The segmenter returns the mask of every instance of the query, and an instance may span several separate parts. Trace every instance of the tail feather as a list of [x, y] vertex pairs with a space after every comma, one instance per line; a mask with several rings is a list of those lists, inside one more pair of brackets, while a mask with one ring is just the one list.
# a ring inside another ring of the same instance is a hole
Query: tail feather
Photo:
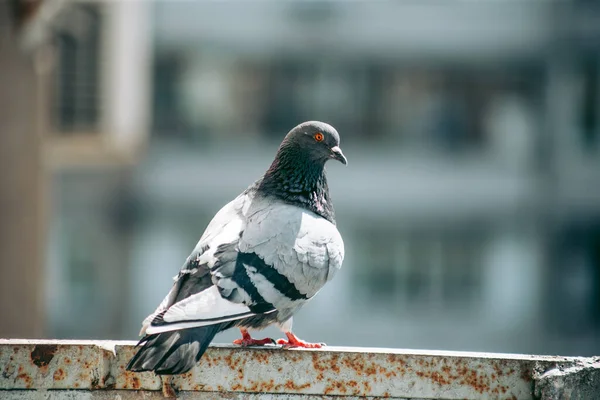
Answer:
[[144, 344], [129, 362], [126, 368], [134, 372], [153, 371], [157, 374], [179, 374], [187, 372], [197, 363], [204, 353], [214, 337], [222, 328], [221, 324], [204, 326], [160, 333], [146, 336], [137, 345]]

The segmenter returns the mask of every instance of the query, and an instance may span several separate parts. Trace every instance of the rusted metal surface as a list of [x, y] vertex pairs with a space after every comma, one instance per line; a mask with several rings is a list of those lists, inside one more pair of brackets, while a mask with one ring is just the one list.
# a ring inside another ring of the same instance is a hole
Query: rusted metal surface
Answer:
[[[71, 391], [48, 391], [43, 393], [32, 391], [7, 392], [6, 397], [2, 397], [3, 400], [33, 400], [37, 399], [44, 400], [78, 400], [82, 399], [89, 400], [138, 400], [141, 398], [144, 400], [165, 400], [159, 392], [144, 392], [142, 397], [139, 391], [131, 391], [127, 392], [115, 390], [108, 390], [106, 391], [100, 391], [88, 392], [83, 395], [79, 395]], [[224, 395], [220, 393], [210, 392], [181, 392], [177, 397], [181, 400], [218, 400], [222, 399], [233, 400], [340, 400], [339, 396], [309, 396], [297, 394], [259, 394], [231, 393]], [[376, 397], [343, 397], [344, 400], [376, 400]], [[424, 400], [426, 399], [399, 399], [397, 400]]]
[[92, 389], [109, 387], [113, 378], [110, 369], [115, 357], [113, 351], [114, 346], [107, 342], [75, 341], [56, 341], [0, 340], [0, 390], [7, 389]]
[[[284, 350], [277, 346], [261, 348], [245, 348], [217, 345], [210, 348], [192, 372], [172, 378], [172, 386], [185, 397], [189, 393], [195, 393], [194, 398], [207, 399], [219, 392], [219, 397], [226, 393], [226, 398], [249, 398], [254, 393], [261, 399], [295, 399], [297, 395], [311, 396], [379, 397], [401, 399], [533, 399], [534, 378], [556, 368], [567, 368], [582, 361], [578, 358], [446, 352], [405, 351], [401, 350], [327, 347], [320, 350]], [[150, 391], [152, 397], [161, 396], [162, 379], [152, 373], [136, 373], [125, 371], [125, 366], [135, 351], [131, 342], [109, 342], [0, 340], [0, 396], [4, 399], [1, 390], [28, 389], [80, 389], [79, 394], [96, 398], [111, 398], [115, 392], [123, 399], [138, 391]], [[29, 390], [21, 392], [9, 392], [12, 398], [24, 399]], [[59, 400], [61, 390], [46, 392]]]

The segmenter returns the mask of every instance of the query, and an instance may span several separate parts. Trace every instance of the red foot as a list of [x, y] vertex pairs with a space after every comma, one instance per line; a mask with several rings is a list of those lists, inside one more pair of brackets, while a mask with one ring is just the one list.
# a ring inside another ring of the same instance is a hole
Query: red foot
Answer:
[[234, 344], [244, 346], [262, 346], [268, 344], [275, 344], [274, 340], [270, 338], [258, 339], [253, 339], [250, 335], [248, 331], [244, 329], [240, 329], [242, 335], [242, 339], [237, 339], [233, 341]]
[[282, 345], [287, 348], [292, 348], [296, 347], [303, 348], [320, 348], [324, 346], [324, 343], [308, 343], [297, 338], [294, 334], [290, 332], [286, 332], [286, 337], [287, 335], [288, 340], [282, 339], [277, 340], [277, 344]]

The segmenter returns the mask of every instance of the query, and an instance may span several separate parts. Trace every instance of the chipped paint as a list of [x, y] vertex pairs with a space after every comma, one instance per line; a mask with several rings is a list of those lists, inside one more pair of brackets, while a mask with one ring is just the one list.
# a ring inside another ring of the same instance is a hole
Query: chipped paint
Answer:
[[[576, 358], [449, 352], [405, 351], [393, 349], [372, 349], [327, 347], [317, 350], [285, 350], [277, 346], [266, 346], [262, 348], [242, 348], [235, 346], [214, 345], [210, 348], [195, 368], [186, 374], [172, 377], [171, 384], [178, 392], [228, 392], [232, 398], [238, 398], [238, 394], [260, 394], [262, 398], [279, 398], [284, 395], [325, 396], [339, 396], [347, 398], [381, 397], [385, 398], [492, 399], [533, 399], [534, 377], [557, 367], [567, 367], [581, 360]], [[162, 387], [161, 377], [149, 372], [135, 373], [125, 370], [125, 366], [135, 352], [132, 342], [0, 340], [0, 390], [27, 389], [38, 389], [68, 390], [77, 389], [88, 392], [135, 393], [140, 390], [161, 392]]]

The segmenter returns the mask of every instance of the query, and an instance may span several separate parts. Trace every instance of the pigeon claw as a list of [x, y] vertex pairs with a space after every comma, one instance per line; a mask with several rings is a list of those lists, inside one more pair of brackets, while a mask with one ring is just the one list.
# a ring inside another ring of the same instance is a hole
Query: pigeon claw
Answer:
[[323, 343], [312, 343], [306, 342], [298, 338], [291, 332], [286, 332], [286, 337], [287, 335], [288, 340], [282, 339], [277, 340], [277, 344], [281, 345], [285, 348], [321, 348], [326, 345]]
[[233, 344], [244, 346], [263, 346], [267, 344], [276, 344], [275, 340], [271, 338], [257, 339], [252, 338], [248, 331], [244, 329], [240, 329], [242, 336], [242, 338], [234, 340]]

